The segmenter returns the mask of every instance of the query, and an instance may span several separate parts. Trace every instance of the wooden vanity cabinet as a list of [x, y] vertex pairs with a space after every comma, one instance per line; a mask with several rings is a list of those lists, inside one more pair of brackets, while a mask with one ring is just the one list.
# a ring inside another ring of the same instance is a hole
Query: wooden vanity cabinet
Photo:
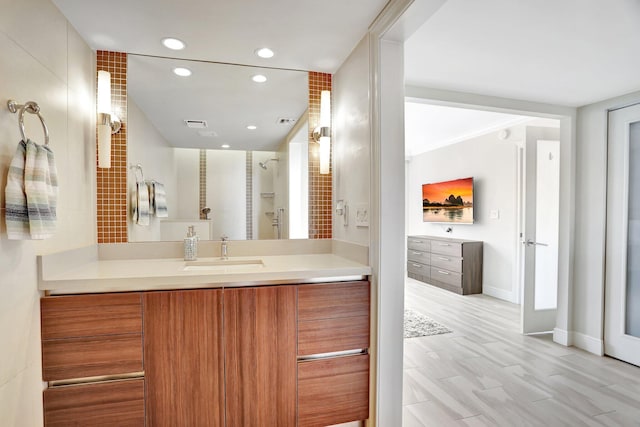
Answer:
[[43, 359], [43, 378], [51, 383], [44, 393], [45, 426], [52, 426], [212, 426], [244, 427], [249, 426], [325, 426], [367, 419], [369, 415], [369, 281], [320, 284], [286, 285], [254, 287], [46, 297], [41, 300]]
[[[42, 368], [44, 381], [49, 381], [49, 387], [43, 392], [44, 426], [104, 426], [109, 425], [144, 426], [144, 400], [142, 342], [142, 302], [140, 293], [121, 294], [79, 295], [42, 298], [41, 303]], [[139, 377], [131, 380], [111, 381], [106, 380], [125, 377]]]
[[186, 290], [182, 291], [148, 292], [144, 294], [144, 353], [147, 426], [165, 426], [170, 427], [204, 425], [213, 427], [224, 426], [224, 353], [222, 308], [223, 290]]
[[294, 427], [296, 424], [296, 371], [297, 367], [296, 350], [296, 286], [265, 287], [224, 289], [224, 320], [226, 383], [226, 427], [265, 426]]
[[369, 419], [369, 358], [368, 351], [370, 340], [370, 285], [368, 281], [358, 281], [308, 285], [301, 285], [298, 289], [298, 427], [319, 427]]

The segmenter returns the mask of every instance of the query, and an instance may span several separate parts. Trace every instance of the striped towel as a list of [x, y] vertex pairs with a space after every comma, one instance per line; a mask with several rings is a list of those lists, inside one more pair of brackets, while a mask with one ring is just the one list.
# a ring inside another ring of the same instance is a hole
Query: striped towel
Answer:
[[163, 184], [154, 181], [152, 184], [153, 191], [152, 189], [153, 196], [152, 199], [153, 212], [154, 211], [156, 217], [161, 218], [168, 218], [168, 213], [165, 189]]
[[26, 195], [31, 239], [40, 240], [54, 236], [56, 227], [56, 214], [58, 190], [57, 173], [53, 153], [47, 146], [37, 144], [32, 141], [28, 140], [26, 146], [26, 156], [24, 174], [25, 193]]
[[137, 182], [136, 185], [137, 207], [137, 215], [136, 220], [137, 224], [145, 226], [149, 226], [149, 190], [147, 184], [144, 182]]
[[6, 223], [8, 238], [13, 240], [30, 239], [29, 224], [29, 220], [27, 206], [27, 200], [24, 185], [24, 174], [26, 151], [26, 143], [22, 140], [18, 145], [16, 152], [10, 164], [5, 191]]

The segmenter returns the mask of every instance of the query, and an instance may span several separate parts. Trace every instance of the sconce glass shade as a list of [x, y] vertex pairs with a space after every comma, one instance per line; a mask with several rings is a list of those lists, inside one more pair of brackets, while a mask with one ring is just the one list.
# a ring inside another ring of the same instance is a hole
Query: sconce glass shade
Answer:
[[320, 115], [319, 124], [320, 127], [331, 127], [331, 93], [327, 90], [323, 90], [321, 93]]
[[319, 146], [320, 162], [320, 174], [328, 174], [330, 167], [330, 154], [331, 150], [330, 143], [330, 137], [320, 137], [319, 142], [320, 148]]
[[110, 124], [98, 124], [98, 168], [111, 168], [111, 132], [112, 130]]
[[100, 114], [100, 113], [109, 114], [111, 113], [111, 89], [110, 74], [109, 72], [100, 70], [98, 73], [97, 96], [97, 113]]

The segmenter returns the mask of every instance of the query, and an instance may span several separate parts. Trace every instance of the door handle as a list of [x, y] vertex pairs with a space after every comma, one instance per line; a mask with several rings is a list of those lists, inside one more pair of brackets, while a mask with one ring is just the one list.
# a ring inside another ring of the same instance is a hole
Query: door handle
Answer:
[[529, 246], [537, 246], [535, 245], [542, 246], [549, 246], [548, 244], [536, 242], [531, 240], [532, 239], [527, 239], [527, 240], [522, 242], [524, 245]]

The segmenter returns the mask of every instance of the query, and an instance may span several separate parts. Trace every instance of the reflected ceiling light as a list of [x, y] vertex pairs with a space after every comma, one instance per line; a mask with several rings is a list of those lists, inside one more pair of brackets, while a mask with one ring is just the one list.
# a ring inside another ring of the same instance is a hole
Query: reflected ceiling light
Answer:
[[190, 76], [192, 73], [190, 69], [182, 67], [177, 67], [173, 69], [173, 71], [174, 73], [179, 76], [184, 77]]
[[331, 149], [330, 142], [331, 108], [331, 93], [327, 90], [322, 90], [321, 94], [320, 117], [318, 126], [314, 130], [312, 135], [314, 140], [320, 144], [320, 174], [328, 174], [330, 170], [330, 159]]
[[252, 76], [252, 80], [255, 82], [260, 83], [266, 82], [267, 81], [267, 77], [263, 75], [259, 74], [257, 75]]
[[173, 50], [181, 50], [185, 48], [186, 44], [182, 41], [178, 39], [174, 38], [165, 38], [163, 39], [162, 40], [162, 44], [166, 47]]
[[253, 125], [249, 125], [248, 124], [247, 129], [252, 130], [256, 130], [257, 128], [257, 126]]
[[224, 144], [220, 146], [222, 147], [220, 148], [226, 149], [230, 148], [230, 145], [226, 144]]
[[271, 58], [274, 56], [274, 52], [270, 49], [265, 47], [261, 48], [259, 48], [254, 51], [257, 56], [267, 59], [267, 58]]

